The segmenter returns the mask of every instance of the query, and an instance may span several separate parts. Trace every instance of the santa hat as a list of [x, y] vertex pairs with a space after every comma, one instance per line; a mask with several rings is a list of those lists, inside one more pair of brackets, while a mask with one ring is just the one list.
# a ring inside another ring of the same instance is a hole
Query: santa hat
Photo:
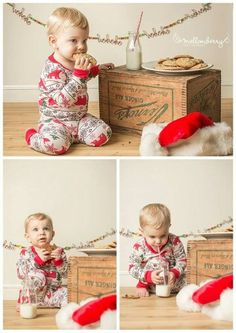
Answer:
[[218, 279], [209, 281], [205, 283], [200, 287], [194, 284], [186, 285], [188, 286], [183, 287], [176, 297], [176, 302], [178, 307], [182, 310], [190, 312], [200, 312], [204, 313], [208, 315], [213, 319], [220, 320], [233, 321], [233, 275], [232, 274], [225, 276]]
[[232, 130], [226, 123], [215, 123], [207, 116], [199, 112], [193, 112], [188, 115], [168, 123], [150, 124], [143, 128], [140, 147], [140, 154], [144, 156], [148, 156], [187, 155], [227, 155], [232, 154]]
[[83, 302], [79, 305], [75, 303], [70, 303], [64, 307], [57, 313], [56, 318], [56, 322], [59, 329], [78, 329], [91, 328], [114, 329], [116, 328], [116, 295], [109, 295], [99, 298], [94, 299], [89, 299]]
[[227, 288], [233, 289], [233, 275], [229, 275], [219, 278], [220, 279], [210, 281], [194, 292], [192, 296], [193, 301], [197, 303], [202, 305], [219, 300], [220, 298], [221, 293]]

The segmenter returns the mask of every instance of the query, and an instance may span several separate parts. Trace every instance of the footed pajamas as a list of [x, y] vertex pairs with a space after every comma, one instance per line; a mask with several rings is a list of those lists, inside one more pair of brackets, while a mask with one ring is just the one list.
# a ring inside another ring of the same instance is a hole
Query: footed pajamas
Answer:
[[111, 129], [104, 121], [93, 116], [87, 113], [88, 105], [87, 83], [91, 78], [96, 76], [99, 71], [98, 66], [93, 66], [90, 71], [75, 69], [72, 71], [66, 68], [58, 62], [57, 62], [52, 54], [47, 60], [41, 75], [39, 85], [40, 92], [39, 103], [40, 118], [38, 131], [31, 129], [26, 132], [26, 142], [35, 150], [46, 154], [57, 155], [65, 153], [73, 143], [82, 143], [92, 146], [100, 146], [106, 143], [111, 136]]
[[[62, 253], [62, 257], [58, 260], [54, 259], [49, 259], [48, 261], [44, 262], [38, 255], [35, 248], [32, 246], [21, 250], [20, 257], [17, 262], [17, 275], [19, 279], [24, 280], [27, 276], [30, 286], [36, 292], [37, 296], [37, 302], [39, 306], [58, 307], [63, 306], [67, 304], [67, 288], [62, 286], [62, 278], [65, 278], [67, 274], [67, 262], [66, 255], [63, 249]], [[22, 293], [22, 289], [20, 289], [18, 301], [19, 305]]]
[[135, 278], [139, 280], [139, 281], [136, 287], [139, 288], [145, 288], [150, 291], [154, 293], [155, 285], [151, 279], [151, 275], [152, 271], [161, 269], [161, 261], [167, 261], [169, 265], [169, 271], [174, 273], [176, 280], [174, 285], [171, 290], [172, 294], [178, 292], [185, 284], [185, 280], [186, 256], [185, 251], [182, 243], [178, 237], [170, 233], [169, 235], [167, 243], [160, 248], [160, 254], [156, 251], [147, 243], [145, 238], [141, 239], [133, 245], [133, 249], [130, 255], [129, 260], [129, 273]]

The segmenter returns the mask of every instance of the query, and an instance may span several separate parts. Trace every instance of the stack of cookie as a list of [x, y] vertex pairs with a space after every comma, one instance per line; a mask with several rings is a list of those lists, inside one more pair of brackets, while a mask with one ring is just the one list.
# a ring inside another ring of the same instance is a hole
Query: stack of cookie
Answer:
[[182, 70], [192, 70], [199, 69], [207, 67], [207, 64], [201, 59], [194, 58], [193, 56], [187, 55], [177, 55], [176, 57], [170, 58], [160, 59], [155, 66], [156, 69], [167, 70], [177, 70], [175, 71]]

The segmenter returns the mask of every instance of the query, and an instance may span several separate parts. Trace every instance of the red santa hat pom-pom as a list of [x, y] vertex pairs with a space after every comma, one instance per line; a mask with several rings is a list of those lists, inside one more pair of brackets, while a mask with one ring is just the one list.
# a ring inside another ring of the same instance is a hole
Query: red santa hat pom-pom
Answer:
[[168, 147], [168, 146], [173, 144], [182, 139], [187, 139], [193, 135], [197, 130], [207, 126], [213, 126], [214, 122], [209, 118], [205, 115], [200, 112], [193, 112], [185, 116], [171, 122], [166, 126], [163, 129], [160, 133], [158, 138], [157, 138], [159, 142], [162, 147]]
[[116, 310], [116, 295], [109, 295], [95, 300], [93, 300], [85, 304], [75, 311], [74, 312], [72, 316], [72, 319], [81, 326], [85, 326], [90, 325], [99, 321], [100, 321], [101, 317], [106, 311], [111, 310]]
[[192, 298], [193, 301], [197, 303], [202, 305], [210, 303], [219, 300], [221, 295], [224, 290], [228, 288], [231, 289], [233, 288], [233, 275], [231, 274], [209, 282], [205, 284], [193, 293]]

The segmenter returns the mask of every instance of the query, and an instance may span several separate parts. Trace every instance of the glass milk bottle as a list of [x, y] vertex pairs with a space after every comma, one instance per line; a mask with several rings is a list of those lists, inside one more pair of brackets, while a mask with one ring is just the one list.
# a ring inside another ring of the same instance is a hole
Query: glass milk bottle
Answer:
[[142, 54], [141, 47], [139, 39], [139, 35], [138, 34], [136, 39], [136, 33], [134, 32], [129, 32], [129, 38], [128, 43], [126, 49], [126, 65], [127, 69], [132, 70], [138, 70], [141, 68], [142, 58]]
[[37, 315], [37, 296], [36, 291], [31, 285], [28, 277], [26, 277], [23, 283], [23, 287], [21, 291], [20, 300], [20, 315], [22, 318], [29, 319], [35, 318]]
[[163, 280], [162, 279], [162, 284], [157, 284], [156, 287], [156, 295], [160, 297], [169, 297], [170, 295], [170, 287], [168, 283], [169, 267], [169, 263], [163, 260], [162, 260], [160, 264], [160, 267], [161, 271], [159, 275]]

